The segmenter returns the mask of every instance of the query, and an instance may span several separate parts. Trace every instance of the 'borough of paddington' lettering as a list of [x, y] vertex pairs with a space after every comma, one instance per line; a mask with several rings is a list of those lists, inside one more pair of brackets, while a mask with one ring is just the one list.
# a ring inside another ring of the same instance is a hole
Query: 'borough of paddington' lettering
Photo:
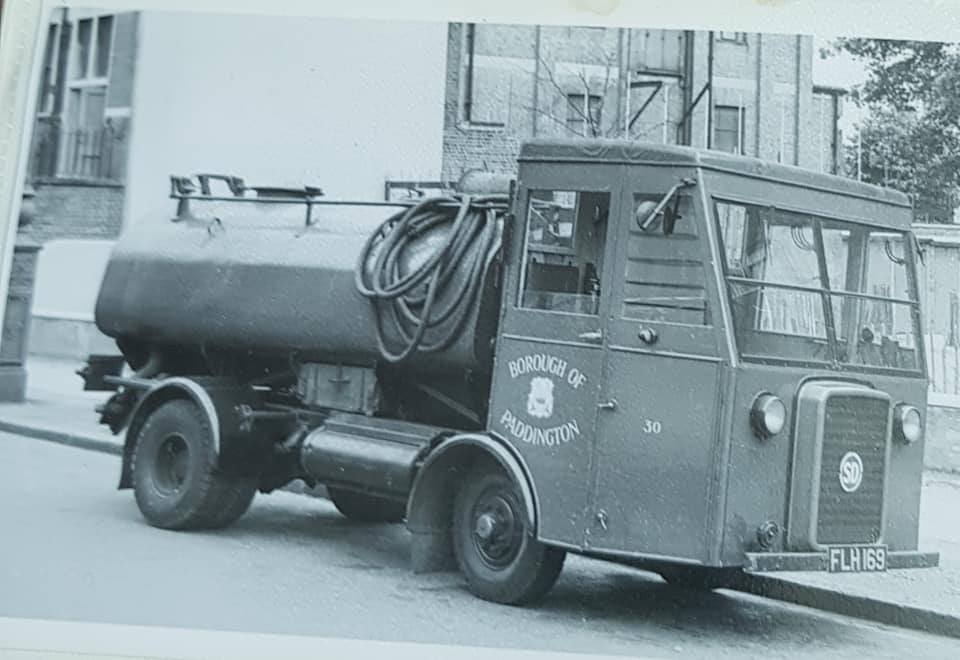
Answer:
[[573, 439], [580, 435], [579, 425], [575, 419], [558, 426], [547, 429], [532, 426], [515, 417], [509, 409], [504, 412], [500, 421], [510, 432], [512, 436], [521, 441], [536, 446], [546, 446], [551, 447], [556, 445], [569, 443]]
[[[587, 381], [586, 375], [575, 367], [570, 367], [567, 361], [554, 355], [538, 353], [521, 356], [509, 361], [506, 365], [512, 381], [525, 376], [531, 377], [527, 413], [534, 414], [530, 407], [532, 401], [540, 406], [534, 409], [548, 411], [536, 417], [549, 418], [553, 410], [553, 379], [568, 386], [575, 391], [580, 389]], [[501, 425], [513, 439], [532, 446], [553, 447], [569, 443], [581, 435], [578, 421], [574, 419], [546, 428], [533, 425], [519, 418], [509, 409], [505, 409], [499, 420]], [[533, 386], [537, 384], [544, 385], [538, 389]]]
[[534, 354], [520, 357], [510, 361], [507, 366], [512, 379], [528, 374], [537, 373], [549, 374], [561, 380], [565, 380], [575, 390], [580, 388], [587, 380], [586, 376], [576, 368], [568, 369], [568, 362], [555, 356], [542, 354]]

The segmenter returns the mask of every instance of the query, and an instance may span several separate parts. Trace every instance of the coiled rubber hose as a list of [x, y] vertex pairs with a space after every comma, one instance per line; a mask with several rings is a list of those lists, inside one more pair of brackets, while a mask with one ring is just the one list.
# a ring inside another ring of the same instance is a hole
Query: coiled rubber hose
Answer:
[[[428, 198], [390, 217], [370, 236], [361, 252], [355, 272], [355, 282], [360, 293], [372, 301], [375, 311], [379, 349], [383, 358], [392, 363], [401, 362], [414, 352], [431, 353], [445, 349], [457, 339], [467, 318], [477, 301], [485, 272], [500, 248], [500, 235], [497, 229], [497, 216], [506, 209], [507, 197], [499, 195], [477, 196], [455, 194]], [[401, 272], [405, 252], [416, 238], [445, 228], [446, 234], [441, 245], [420, 265], [409, 272]], [[385, 329], [389, 323], [404, 344], [398, 351], [389, 350]], [[423, 342], [427, 332], [446, 324], [445, 328], [428, 343]], [[449, 296], [445, 306], [435, 309], [437, 301]], [[450, 287], [456, 282], [462, 282], [460, 290], [451, 292]]]

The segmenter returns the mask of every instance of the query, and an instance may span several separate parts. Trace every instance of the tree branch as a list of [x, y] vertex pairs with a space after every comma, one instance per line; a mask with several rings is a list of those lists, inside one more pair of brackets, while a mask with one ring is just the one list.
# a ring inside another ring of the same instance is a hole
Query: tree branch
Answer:
[[526, 107], [525, 110], [533, 110], [540, 116], [547, 118], [561, 126], [573, 132], [582, 137], [588, 137], [585, 133], [575, 130], [564, 120], [559, 119], [551, 113], [545, 111], [539, 108], [534, 108]]
[[604, 79], [598, 103], [595, 107], [595, 112], [591, 112], [590, 98], [593, 96], [589, 79], [584, 67], [578, 71], [576, 77], [583, 92], [583, 103], [579, 104], [573, 101], [565, 88], [558, 80], [553, 68], [542, 55], [538, 55], [540, 69], [543, 73], [537, 77], [537, 84], [547, 82], [554, 92], [564, 99], [566, 108], [572, 108], [576, 117], [583, 121], [587, 129], [586, 132], [577, 131], [568, 124], [566, 119], [561, 120], [550, 112], [544, 111], [542, 107], [532, 108], [527, 106], [526, 110], [533, 110], [539, 116], [543, 116], [581, 136], [586, 137], [612, 136], [621, 134], [622, 104], [617, 104], [616, 114], [608, 130], [603, 129], [603, 114], [611, 89], [612, 69], [616, 59], [616, 54], [605, 53], [597, 56], [597, 63], [604, 65]]

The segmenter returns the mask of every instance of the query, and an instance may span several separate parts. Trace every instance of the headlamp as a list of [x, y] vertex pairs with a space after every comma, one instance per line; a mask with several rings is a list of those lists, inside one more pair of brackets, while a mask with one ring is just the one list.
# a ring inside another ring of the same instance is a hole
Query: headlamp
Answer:
[[895, 431], [897, 436], [900, 440], [909, 444], [914, 442], [919, 439], [922, 433], [922, 423], [921, 416], [918, 409], [913, 406], [905, 404], [900, 404], [896, 406], [894, 416]]
[[782, 431], [786, 423], [786, 407], [780, 398], [770, 393], [761, 393], [755, 399], [751, 409], [751, 423], [755, 431], [764, 438], [776, 435]]

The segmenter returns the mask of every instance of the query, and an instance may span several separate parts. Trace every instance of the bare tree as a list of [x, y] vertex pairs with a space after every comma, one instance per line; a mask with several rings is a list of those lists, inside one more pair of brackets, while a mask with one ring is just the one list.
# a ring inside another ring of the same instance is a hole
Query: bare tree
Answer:
[[[539, 103], [532, 109], [537, 115], [555, 123], [583, 137], [611, 137], [617, 134], [621, 120], [620, 103], [615, 104], [617, 110], [615, 118], [605, 130], [603, 126], [603, 111], [609, 98], [616, 92], [615, 96], [618, 102], [621, 94], [613, 74], [616, 64], [616, 55], [606, 54], [602, 61], [604, 68], [604, 79], [599, 91], [591, 85], [584, 65], [577, 74], [577, 91], [582, 91], [582, 95], [574, 93], [558, 79], [553, 67], [543, 56], [538, 54], [540, 75], [536, 81], [537, 86], [545, 81], [554, 93], [552, 100]], [[582, 129], [578, 130], [569, 124], [569, 113], [559, 117], [554, 111], [556, 104], [553, 100], [558, 96], [563, 99], [561, 107], [565, 110], [571, 111], [582, 123]], [[590, 98], [599, 98], [597, 105], [591, 109]], [[582, 98], [582, 102], [578, 103], [577, 98]]]
[[[624, 119], [625, 105], [623, 101], [629, 89], [619, 74], [616, 54], [606, 53], [597, 57], [597, 63], [605, 68], [602, 84], [592, 85], [587, 73], [587, 65], [581, 64], [576, 76], [577, 85], [564, 84], [558, 77], [553, 66], [542, 55], [538, 55], [540, 73], [537, 77], [536, 84], [546, 83], [553, 93], [548, 99], [542, 99], [534, 106], [525, 106], [539, 116], [581, 137], [642, 138], [662, 129], [664, 121], [645, 126], [641, 131], [632, 130]], [[604, 110], [612, 103], [615, 108], [615, 115], [611, 121], [604, 123]], [[571, 115], [577, 118], [579, 127], [570, 124]], [[596, 106], [591, 106], [591, 98], [598, 98]], [[556, 103], [557, 96], [563, 100], [560, 104]], [[561, 116], [558, 110], [568, 111]]]

